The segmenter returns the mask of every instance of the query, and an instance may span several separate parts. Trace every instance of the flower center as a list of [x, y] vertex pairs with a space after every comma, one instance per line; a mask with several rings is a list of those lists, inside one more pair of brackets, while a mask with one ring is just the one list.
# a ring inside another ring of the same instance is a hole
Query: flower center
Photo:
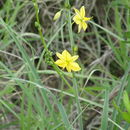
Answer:
[[69, 65], [70, 63], [70, 61], [68, 60], [66, 60], [66, 64]]
[[84, 18], [80, 18], [80, 21], [83, 22], [84, 22]]

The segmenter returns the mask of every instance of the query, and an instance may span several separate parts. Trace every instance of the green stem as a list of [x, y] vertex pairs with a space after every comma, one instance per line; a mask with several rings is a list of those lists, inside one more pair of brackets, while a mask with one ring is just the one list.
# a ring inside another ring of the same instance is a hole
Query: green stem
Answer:
[[47, 45], [44, 38], [42, 33], [42, 29], [39, 18], [39, 10], [37, 2], [37, 0], [33, 0], [35, 9], [36, 17], [36, 22], [37, 20], [36, 25], [36, 26], [38, 29], [39, 34], [41, 38], [42, 43], [44, 47], [46, 50], [47, 52], [48, 50]]
[[69, 9], [70, 8], [70, 4], [69, 0], [65, 0], [65, 8]]
[[[75, 97], [77, 105], [78, 113], [78, 114], [82, 113], [82, 110], [79, 99], [78, 96], [79, 98], [79, 94], [77, 81], [75, 77], [75, 74], [73, 72], [73, 86], [75, 93]], [[82, 118], [82, 114], [79, 116], [79, 123], [80, 127], [79, 125], [80, 129], [81, 130], [83, 130], [83, 123]]]
[[69, 30], [68, 28], [69, 32], [70, 40], [72, 53], [74, 54], [74, 42], [72, 29], [71, 16], [69, 9], [68, 11], [68, 26]]

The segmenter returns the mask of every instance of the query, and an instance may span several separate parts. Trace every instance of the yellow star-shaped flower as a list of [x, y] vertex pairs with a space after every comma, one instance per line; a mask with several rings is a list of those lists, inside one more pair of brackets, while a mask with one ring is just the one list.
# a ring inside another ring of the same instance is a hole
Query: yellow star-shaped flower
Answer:
[[78, 64], [78, 63], [75, 62], [75, 60], [77, 60], [79, 56], [78, 55], [72, 56], [70, 54], [67, 50], [65, 50], [61, 53], [63, 54], [61, 54], [57, 52], [56, 54], [59, 59], [54, 63], [56, 64], [64, 69], [65, 67], [69, 73], [70, 71], [71, 73], [71, 69], [73, 71], [77, 71], [81, 70], [81, 69]]
[[84, 32], [87, 28], [87, 24], [86, 21], [88, 21], [92, 18], [88, 17], [85, 17], [85, 7], [83, 6], [79, 9], [81, 10], [76, 10], [78, 9], [74, 8], [75, 12], [75, 17], [74, 15], [73, 19], [76, 24], [78, 24], [78, 32], [80, 32], [83, 27]]

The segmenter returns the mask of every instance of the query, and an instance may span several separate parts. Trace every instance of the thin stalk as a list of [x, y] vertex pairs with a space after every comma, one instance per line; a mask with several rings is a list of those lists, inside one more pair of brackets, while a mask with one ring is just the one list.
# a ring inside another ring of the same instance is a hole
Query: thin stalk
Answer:
[[[79, 92], [76, 78], [75, 77], [74, 72], [73, 74], [73, 85], [75, 93], [75, 97], [78, 111], [78, 114], [82, 113], [82, 109], [80, 103], [78, 96], [79, 98]], [[82, 114], [79, 116], [79, 124], [80, 130], [83, 130], [83, 123], [82, 118]]]
[[69, 9], [68, 12], [68, 26], [69, 30], [68, 28], [70, 38], [71, 48], [73, 55], [75, 53], [74, 50], [74, 42], [72, 29], [71, 16]]
[[39, 18], [39, 8], [37, 2], [37, 0], [33, 0], [34, 4], [35, 11], [36, 15], [36, 19], [37, 23], [36, 21], [36, 26], [38, 30], [42, 43], [46, 51], [48, 51], [47, 46], [47, 45], [44, 38], [42, 33], [42, 29]]

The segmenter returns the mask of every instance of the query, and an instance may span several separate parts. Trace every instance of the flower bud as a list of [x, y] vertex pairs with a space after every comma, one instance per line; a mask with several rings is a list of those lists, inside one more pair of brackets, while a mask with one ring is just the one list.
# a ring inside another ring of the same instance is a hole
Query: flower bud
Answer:
[[58, 11], [55, 15], [53, 19], [54, 20], [60, 19], [59, 18], [61, 15], [61, 11]]

